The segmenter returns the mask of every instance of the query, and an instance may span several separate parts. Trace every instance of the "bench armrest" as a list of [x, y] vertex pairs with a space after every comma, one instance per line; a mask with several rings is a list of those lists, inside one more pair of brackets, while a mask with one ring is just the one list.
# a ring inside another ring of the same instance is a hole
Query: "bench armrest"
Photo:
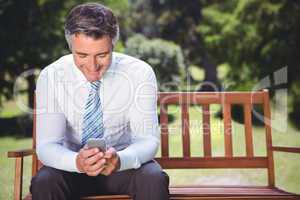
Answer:
[[23, 157], [33, 155], [35, 154], [35, 149], [21, 149], [23, 150], [8, 151], [7, 156], [9, 157], [7, 158], [12, 158]]
[[22, 199], [22, 195], [23, 177], [23, 166], [24, 162], [23, 158], [27, 156], [36, 156], [35, 149], [26, 149], [22, 150], [10, 151], [7, 153], [8, 158], [15, 158], [15, 169], [14, 188], [14, 200], [20, 200]]
[[272, 150], [275, 151], [285, 152], [294, 153], [300, 153], [300, 148], [298, 147], [288, 147], [276, 146], [272, 146]]

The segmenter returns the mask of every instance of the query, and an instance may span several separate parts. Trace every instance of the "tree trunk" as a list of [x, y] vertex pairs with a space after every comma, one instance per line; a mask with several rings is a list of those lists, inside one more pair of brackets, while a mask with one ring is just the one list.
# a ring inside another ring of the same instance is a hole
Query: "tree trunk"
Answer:
[[221, 89], [220, 84], [217, 78], [217, 67], [214, 63], [210, 62], [208, 57], [206, 53], [203, 53], [202, 60], [202, 65], [205, 72], [205, 77], [203, 83], [199, 89], [199, 91], [220, 91]]
[[31, 75], [27, 77], [28, 89], [28, 104], [29, 108], [33, 109], [34, 105], [34, 100], [35, 84], [35, 76], [33, 75]]

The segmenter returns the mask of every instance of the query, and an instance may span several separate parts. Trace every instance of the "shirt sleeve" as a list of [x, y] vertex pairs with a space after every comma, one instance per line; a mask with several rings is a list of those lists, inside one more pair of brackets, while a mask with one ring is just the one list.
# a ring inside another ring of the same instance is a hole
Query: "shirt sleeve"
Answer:
[[123, 150], [119, 151], [118, 154], [120, 158], [120, 171], [134, 168], [138, 168], [144, 163], [154, 158], [156, 154], [160, 142], [158, 125], [157, 108], [157, 87], [156, 78], [154, 73], [151, 67], [147, 65], [148, 68], [142, 72], [137, 72], [138, 75], [134, 99], [130, 109], [129, 114], [130, 127], [132, 135], [132, 144]]
[[66, 130], [66, 118], [58, 104], [57, 99], [57, 87], [54, 87], [55, 80], [55, 76], [48, 70], [43, 70], [39, 77], [37, 81], [36, 92], [36, 136], [37, 148], [36, 146], [37, 154], [39, 159], [44, 165], [58, 169], [73, 172], [79, 172], [76, 166], [76, 157], [78, 153], [70, 150], [63, 146], [63, 142]]

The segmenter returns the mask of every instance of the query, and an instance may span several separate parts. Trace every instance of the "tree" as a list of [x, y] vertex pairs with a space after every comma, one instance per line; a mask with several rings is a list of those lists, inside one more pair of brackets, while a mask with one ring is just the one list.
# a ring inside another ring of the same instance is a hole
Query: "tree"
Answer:
[[[214, 2], [203, 9], [203, 19], [202, 23], [199, 27], [199, 31], [202, 33], [207, 51], [215, 55], [215, 60], [217, 64], [226, 64], [231, 68], [227, 78], [231, 80], [233, 85], [228, 89], [249, 90], [263, 78], [271, 75], [277, 70], [288, 65], [288, 82], [284, 86], [288, 87], [291, 97], [290, 101], [294, 111], [293, 112], [295, 116], [300, 116], [299, 102], [300, 92], [300, 81], [297, 77], [300, 72], [300, 41], [299, 37], [300, 33], [300, 2], [295, 0], [285, 1], [280, 0], [270, 1], [250, 0], [252, 1], [240, 1], [236, 0], [234, 1]], [[281, 86], [275, 84], [275, 87], [269, 89], [275, 89]], [[296, 118], [299, 122], [300, 117]]]
[[[150, 38], [162, 38], [166, 40], [172, 41], [180, 45], [184, 54], [186, 66], [194, 65], [203, 67], [205, 71], [205, 78], [204, 82], [210, 82], [218, 87], [219, 85], [217, 78], [216, 66], [212, 59], [212, 55], [207, 52], [201, 33], [197, 29], [202, 20], [202, 11], [205, 1], [197, 0], [181, 1], [183, 0], [167, 0], [163, 1], [157, 0], [150, 1], [142, 0], [131, 0], [131, 8], [132, 6], [131, 18], [138, 19], [132, 25], [134, 30], [143, 34]], [[211, 90], [216, 89], [204, 84], [200, 90]]]
[[[12, 98], [13, 90], [13, 86], [17, 77], [22, 73], [31, 69], [41, 68], [49, 64], [52, 59], [57, 57], [62, 54], [66, 53], [62, 27], [63, 27], [62, 15], [64, 14], [64, 5], [63, 1], [57, 0], [32, 0], [24, 1], [13, 0], [2, 3], [0, 10], [0, 29], [4, 31], [0, 31], [0, 43], [6, 48], [1, 48], [0, 59], [0, 65], [1, 69], [0, 78], [0, 95], [4, 95], [6, 99]], [[33, 96], [35, 85], [35, 75], [31, 75], [26, 77], [28, 88], [28, 95], [30, 106], [31, 108], [33, 105]]]

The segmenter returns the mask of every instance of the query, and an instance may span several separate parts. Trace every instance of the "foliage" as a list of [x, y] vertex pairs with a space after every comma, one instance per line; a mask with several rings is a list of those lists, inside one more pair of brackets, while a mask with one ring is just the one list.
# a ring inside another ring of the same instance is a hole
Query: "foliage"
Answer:
[[[267, 86], [271, 91], [279, 87], [288, 87], [292, 98], [292, 103], [295, 110], [298, 107], [300, 94], [299, 90], [300, 82], [297, 77], [300, 72], [300, 41], [299, 37], [300, 33], [300, 2], [292, 0], [290, 1], [262, 1], [258, 0], [244, 1], [233, 0], [235, 1], [226, 1], [222, 2], [216, 1], [207, 5], [203, 10], [203, 23], [198, 27], [198, 31], [202, 33], [204, 37], [204, 41], [208, 51], [215, 54], [214, 59], [216, 63], [220, 64], [227, 63], [230, 67], [230, 72], [226, 78], [232, 81], [229, 89], [239, 89], [250, 90], [262, 79], [266, 77], [271, 79], [274, 83]], [[273, 73], [278, 70], [288, 65], [288, 82], [277, 86], [273, 79]]]
[[127, 40], [126, 45], [125, 53], [141, 59], [145, 61], [150, 64], [153, 68], [156, 74], [159, 84], [165, 84], [171, 83], [170, 86], [178, 86], [180, 83], [180, 79], [183, 75], [184, 65], [183, 59], [183, 55], [180, 47], [173, 42], [167, 41], [160, 39], [148, 39], [142, 35], [138, 34], [131, 37]]
[[[184, 55], [186, 66], [194, 65], [195, 66], [201, 66], [204, 70], [205, 79], [202, 82], [208, 82], [218, 87], [216, 65], [212, 62], [211, 57], [206, 50], [203, 40], [202, 33], [197, 31], [197, 26], [201, 24], [202, 18], [203, 1], [197, 0], [181, 1], [183, 0], [154, 0], [150, 1], [144, 0], [131, 0], [131, 17], [135, 19], [135, 23], [132, 23], [132, 29], [145, 35], [151, 38], [157, 38], [157, 37], [172, 41], [181, 46]], [[203, 90], [210, 90], [214, 88], [203, 86], [200, 88]]]
[[[296, 36], [299, 31], [297, 27], [297, 18], [299, 19], [299, 4], [295, 1], [274, 1], [278, 3], [272, 3], [269, 1], [260, 1], [235, 1], [236, 6], [223, 9], [224, 4], [214, 4], [208, 7], [204, 11], [204, 23], [198, 28], [205, 36], [205, 41], [209, 50], [216, 53], [215, 59], [220, 63], [227, 62], [232, 68], [231, 77], [238, 80], [243, 79], [251, 79], [255, 78], [259, 79], [272, 73], [277, 69], [287, 65], [291, 68], [295, 68], [299, 61], [295, 54], [299, 53], [299, 47], [295, 42], [299, 41]], [[247, 73], [247, 76], [240, 76], [240, 69]], [[288, 18], [287, 15], [292, 15], [294, 18]]]
[[[5, 96], [7, 100], [12, 97], [13, 86], [16, 78], [22, 73], [31, 69], [40, 68], [50, 63], [52, 59], [57, 57], [65, 53], [64, 46], [65, 46], [62, 27], [63, 26], [62, 17], [64, 13], [64, 5], [63, 1], [57, 0], [34, 0], [24, 1], [13, 0], [4, 2], [0, 9], [0, 29], [5, 31], [0, 31], [0, 43], [6, 48], [1, 48], [0, 59], [0, 65], [1, 69], [0, 78], [0, 94]], [[34, 76], [28, 76], [27, 79], [30, 93], [33, 94], [34, 88]], [[31, 99], [33, 95], [30, 96]]]
[[[234, 0], [229, 1], [209, 0], [191, 0], [187, 1], [177, 0], [121, 0], [117, 1], [111, 0], [103, 0], [99, 2], [112, 8], [119, 20], [121, 32], [120, 41], [115, 50], [123, 51], [125, 42], [136, 33], [142, 33], [148, 38], [158, 38], [174, 42], [181, 47], [184, 57], [183, 62], [185, 66], [195, 66], [203, 69], [204, 77], [194, 81], [218, 83], [218, 77], [227, 90], [251, 90], [263, 77], [270, 77], [271, 83], [271, 90], [284, 87], [289, 89], [289, 111], [299, 125], [300, 108], [296, 105], [300, 104], [300, 81], [297, 77], [300, 71], [300, 37], [300, 1], [294, 0], [250, 0], [246, 1]], [[0, 0], [0, 42], [4, 48], [0, 48], [0, 102], [12, 97], [13, 86], [17, 76], [29, 69], [42, 68], [69, 51], [64, 40], [63, 25], [66, 15], [74, 5], [89, 1], [85, 0], [32, 0], [24, 1], [12, 0], [8, 1]], [[273, 73], [277, 70], [288, 65], [288, 83], [279, 86], [274, 82]], [[34, 77], [27, 77], [28, 97], [32, 99], [34, 88]], [[217, 73], [224, 71], [226, 65], [226, 77]], [[160, 74], [159, 80], [170, 75]], [[200, 71], [195, 69], [189, 71], [198, 73]]]

